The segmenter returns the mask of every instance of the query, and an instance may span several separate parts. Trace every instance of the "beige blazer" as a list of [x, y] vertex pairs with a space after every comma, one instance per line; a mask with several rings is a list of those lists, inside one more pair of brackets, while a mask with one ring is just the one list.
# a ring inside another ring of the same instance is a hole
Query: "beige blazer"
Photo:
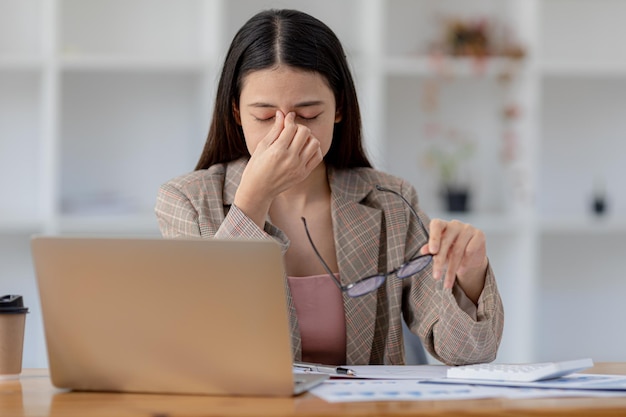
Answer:
[[[432, 356], [447, 364], [462, 364], [494, 361], [501, 338], [504, 318], [503, 308], [492, 270], [488, 271], [485, 287], [475, 308], [457, 285], [452, 291], [443, 290], [441, 282], [432, 279], [432, 264], [418, 275], [402, 280], [392, 275], [378, 291], [358, 298], [344, 297], [347, 338], [347, 364], [404, 364], [404, 350], [401, 319], [405, 319], [409, 328], [418, 335]], [[346, 170], [328, 170], [332, 196], [331, 209], [340, 280], [345, 284], [373, 274], [390, 271], [412, 257], [426, 241], [424, 233], [404, 202], [398, 196], [374, 189], [377, 184], [399, 191], [413, 204], [426, 226], [430, 219], [419, 209], [416, 191], [406, 181], [370, 168], [359, 168]], [[278, 241], [285, 252], [290, 244], [287, 235], [267, 221], [262, 230], [232, 203], [247, 161], [242, 159], [225, 164], [220, 164], [175, 178], [162, 185], [158, 193], [155, 210], [163, 237], [193, 236], [227, 238], [237, 237], [272, 238]], [[295, 309], [286, 283], [294, 359], [300, 360], [301, 346]], [[470, 309], [458, 307], [469, 303]]]

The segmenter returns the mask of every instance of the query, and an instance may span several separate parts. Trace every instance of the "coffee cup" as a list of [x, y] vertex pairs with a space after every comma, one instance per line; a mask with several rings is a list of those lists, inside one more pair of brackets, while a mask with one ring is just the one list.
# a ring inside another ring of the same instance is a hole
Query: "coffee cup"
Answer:
[[22, 370], [22, 360], [26, 314], [28, 313], [28, 308], [24, 307], [22, 296], [18, 295], [5, 295], [0, 297], [0, 377], [4, 376], [19, 375]]

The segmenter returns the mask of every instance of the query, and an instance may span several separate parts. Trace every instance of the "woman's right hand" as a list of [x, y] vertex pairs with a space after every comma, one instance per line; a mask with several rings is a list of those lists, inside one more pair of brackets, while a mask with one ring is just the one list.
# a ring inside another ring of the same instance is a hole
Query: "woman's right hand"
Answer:
[[303, 181], [322, 161], [323, 157], [319, 141], [311, 133], [309, 127], [295, 123], [295, 112], [290, 112], [285, 116], [282, 112], [277, 110], [272, 128], [265, 137], [261, 139], [253, 151], [250, 159], [244, 172], [234, 201], [235, 205], [262, 228], [273, 199], [279, 194]]

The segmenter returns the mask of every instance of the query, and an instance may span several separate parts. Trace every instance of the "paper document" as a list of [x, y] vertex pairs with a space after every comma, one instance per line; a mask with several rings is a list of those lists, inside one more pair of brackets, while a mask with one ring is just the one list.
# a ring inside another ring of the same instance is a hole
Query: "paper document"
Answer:
[[505, 387], [555, 389], [592, 390], [615, 391], [626, 391], [626, 376], [620, 375], [588, 374], [575, 373], [570, 375], [554, 379], [532, 382], [499, 381], [495, 380], [459, 379], [450, 379], [444, 378], [438, 379], [434, 379], [428, 382], [446, 384], [492, 386]]
[[553, 397], [590, 396], [599, 397], [626, 396], [626, 376], [575, 373], [564, 377], [536, 382], [520, 382], [460, 379], [446, 379], [448, 365], [402, 365], [398, 366], [388, 365], [351, 365], [345, 367], [355, 372], [355, 376], [334, 373], [329, 380], [311, 390], [313, 394], [329, 402], [446, 400], [493, 398], [530, 398]]
[[591, 390], [583, 391], [571, 389], [543, 389], [479, 386], [456, 384], [447, 385], [430, 383], [422, 380], [395, 380], [385, 379], [381, 380], [355, 379], [333, 379], [311, 389], [311, 393], [329, 402], [384, 401], [422, 401], [445, 400], [461, 400], [491, 398], [503, 398], [520, 399], [554, 397], [563, 397], [586, 396], [602, 397], [625, 396], [626, 392], [620, 391], [609, 391]]
[[331, 379], [311, 389], [311, 393], [329, 402], [379, 401], [393, 401], [438, 400], [471, 399], [494, 397], [493, 388], [487, 387], [455, 386], [447, 386], [439, 384], [427, 384], [417, 380], [361, 380]]

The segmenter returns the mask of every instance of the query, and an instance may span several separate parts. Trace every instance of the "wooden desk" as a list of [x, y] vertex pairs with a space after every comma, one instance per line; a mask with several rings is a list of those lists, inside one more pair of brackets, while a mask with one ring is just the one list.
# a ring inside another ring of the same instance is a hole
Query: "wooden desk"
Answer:
[[[414, 415], [435, 416], [457, 415], [476, 416], [591, 416], [626, 416], [626, 397], [616, 398], [593, 398], [589, 397], [536, 399], [524, 400], [494, 399], [463, 401], [417, 401], [342, 403], [327, 403], [311, 394], [306, 394], [293, 398], [251, 398], [163, 395], [70, 392], [55, 389], [50, 382], [47, 370], [25, 370], [19, 379], [0, 381], [0, 417], [38, 416], [111, 417], [123, 416], [127, 417], [226, 416], [398, 416]], [[602, 363], [595, 366], [589, 373], [626, 374], [626, 363]]]

